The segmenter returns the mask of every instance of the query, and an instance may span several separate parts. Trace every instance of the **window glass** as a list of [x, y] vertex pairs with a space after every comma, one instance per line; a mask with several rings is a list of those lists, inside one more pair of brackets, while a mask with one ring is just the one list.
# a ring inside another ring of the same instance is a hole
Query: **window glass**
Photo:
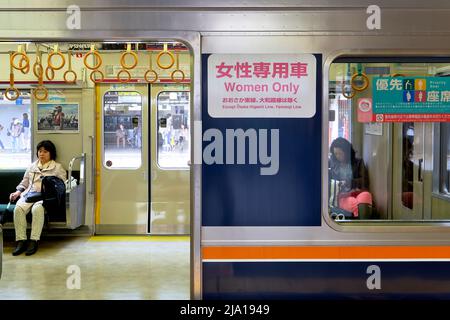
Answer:
[[[450, 59], [442, 58], [350, 58], [344, 57], [336, 60], [330, 67], [329, 91], [328, 164], [328, 213], [331, 218], [340, 222], [351, 223], [363, 220], [409, 221], [442, 220], [450, 220], [450, 199], [448, 191], [450, 187], [450, 125], [445, 118], [446, 111], [438, 112], [434, 103], [440, 103], [439, 108], [444, 108], [450, 102], [447, 98], [447, 79], [436, 79], [436, 77], [446, 77], [450, 75]], [[381, 116], [373, 112], [375, 103], [378, 107], [391, 108]], [[386, 121], [391, 115], [396, 113], [394, 121]], [[434, 141], [440, 141], [440, 145], [434, 145]], [[440, 137], [433, 137], [440, 131]], [[426, 117], [416, 116], [421, 113]], [[429, 109], [418, 109], [424, 106]], [[439, 126], [441, 130], [434, 130]], [[387, 79], [383, 82], [380, 78]]]
[[157, 142], [158, 146], [158, 165], [162, 168], [188, 168], [188, 162], [190, 158], [190, 143], [189, 139], [190, 135], [189, 121], [189, 92], [183, 91], [178, 92], [162, 92], [158, 95], [157, 102], [158, 122], [157, 126], [158, 134]]
[[142, 97], [138, 92], [128, 91], [110, 91], [105, 93], [103, 102], [104, 118], [104, 165], [109, 168], [139, 168], [141, 165], [142, 139]]
[[31, 161], [31, 124], [32, 126], [30, 107], [30, 94], [22, 91], [20, 97], [15, 101], [10, 101], [4, 98], [2, 93], [0, 103], [0, 169], [18, 169], [27, 168]]

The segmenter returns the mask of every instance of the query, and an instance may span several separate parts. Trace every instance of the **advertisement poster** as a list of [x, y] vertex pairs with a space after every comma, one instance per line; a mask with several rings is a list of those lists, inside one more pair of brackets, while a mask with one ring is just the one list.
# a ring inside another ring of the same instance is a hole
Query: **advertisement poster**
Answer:
[[74, 133], [79, 131], [79, 103], [37, 103], [37, 129], [38, 133]]

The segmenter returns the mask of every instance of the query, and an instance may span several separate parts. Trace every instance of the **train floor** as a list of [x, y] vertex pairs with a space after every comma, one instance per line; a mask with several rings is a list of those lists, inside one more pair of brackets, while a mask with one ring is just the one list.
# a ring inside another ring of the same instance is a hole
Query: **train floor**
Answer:
[[78, 299], [89, 300], [108, 300], [112, 299], [135, 300], [182, 300], [190, 298], [190, 244], [188, 236], [121, 236], [61, 237], [42, 237], [37, 253], [31, 256], [24, 255], [12, 256], [15, 245], [14, 239], [4, 239], [3, 258], [3, 270], [0, 282], [0, 299], [35, 300], [53, 300], [57, 299], [70, 300]]

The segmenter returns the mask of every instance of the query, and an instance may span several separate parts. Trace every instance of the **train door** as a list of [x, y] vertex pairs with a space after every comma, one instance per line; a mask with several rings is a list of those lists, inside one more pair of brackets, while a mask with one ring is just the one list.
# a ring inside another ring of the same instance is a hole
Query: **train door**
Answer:
[[148, 229], [148, 201], [149, 197], [148, 178], [148, 104], [148, 84], [97, 84], [96, 90], [97, 98], [97, 159], [96, 163], [97, 171], [96, 234], [146, 234]]
[[150, 132], [151, 142], [150, 163], [151, 183], [150, 192], [151, 196], [149, 230], [150, 234], [188, 234], [190, 226], [190, 145], [190, 130], [189, 126], [190, 120], [190, 86], [186, 84], [153, 84], [150, 88], [151, 103]]
[[395, 123], [393, 129], [393, 190], [393, 219], [397, 220], [420, 220], [430, 218], [424, 216], [424, 212], [430, 212], [430, 210], [425, 210], [428, 205], [426, 200], [428, 187], [426, 176], [425, 168], [432, 163], [432, 154], [428, 150], [432, 142], [432, 125], [428, 123], [411, 122]]

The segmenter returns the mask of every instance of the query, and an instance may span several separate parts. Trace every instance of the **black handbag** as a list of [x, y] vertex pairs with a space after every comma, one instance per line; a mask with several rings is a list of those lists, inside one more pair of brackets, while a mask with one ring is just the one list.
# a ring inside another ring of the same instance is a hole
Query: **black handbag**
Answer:
[[42, 192], [28, 192], [25, 196], [25, 202], [30, 203], [34, 203], [38, 201], [43, 200], [43, 196]]

